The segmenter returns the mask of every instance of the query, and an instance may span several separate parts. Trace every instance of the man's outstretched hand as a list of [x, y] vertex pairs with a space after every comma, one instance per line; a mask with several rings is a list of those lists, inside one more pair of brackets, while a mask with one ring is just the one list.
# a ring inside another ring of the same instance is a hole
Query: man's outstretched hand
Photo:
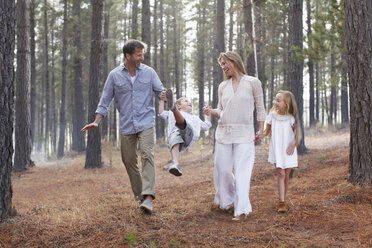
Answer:
[[98, 124], [94, 122], [89, 124], [88, 124], [81, 129], [81, 130], [79, 131], [84, 132], [88, 130], [93, 129], [99, 126], [98, 125]]

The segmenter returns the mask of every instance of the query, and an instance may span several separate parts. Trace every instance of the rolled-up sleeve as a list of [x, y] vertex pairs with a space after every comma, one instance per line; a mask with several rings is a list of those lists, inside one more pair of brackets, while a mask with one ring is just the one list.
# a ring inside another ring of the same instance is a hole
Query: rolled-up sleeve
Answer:
[[222, 86], [221, 88], [222, 83], [221, 83], [218, 88], [218, 101], [217, 108], [215, 109], [220, 117], [221, 114], [222, 109], [223, 111], [222, 102]]
[[152, 80], [153, 90], [158, 98], [159, 100], [160, 98], [163, 87], [163, 85], [160, 79], [155, 71], [155, 70], [152, 69]]
[[253, 95], [257, 112], [257, 121], [265, 121], [266, 117], [266, 115], [263, 98], [263, 92], [261, 82], [260, 80], [256, 78], [257, 79], [253, 80]]
[[201, 130], [205, 131], [210, 129], [211, 125], [212, 126], [210, 121], [206, 120], [207, 121], [201, 121]]
[[114, 81], [112, 73], [110, 73], [105, 83], [101, 98], [96, 111], [94, 112], [97, 114], [101, 114], [102, 116], [106, 116], [110, 103], [113, 98], [114, 94]]

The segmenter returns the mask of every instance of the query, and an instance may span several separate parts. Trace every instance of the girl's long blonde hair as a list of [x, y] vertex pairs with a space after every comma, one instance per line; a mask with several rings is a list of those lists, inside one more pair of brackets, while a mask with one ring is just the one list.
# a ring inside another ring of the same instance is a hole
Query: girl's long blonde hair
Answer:
[[[218, 60], [218, 62], [221, 66], [221, 61], [222, 57], [225, 61], [225, 62], [229, 61], [233, 63], [239, 71], [243, 73], [243, 74], [247, 74], [245, 69], [244, 66], [242, 59], [238, 53], [231, 51], [226, 51], [228, 52], [224, 52], [220, 53]], [[231, 76], [229, 77], [228, 78], [224, 72], [223, 71], [224, 77], [224, 79], [227, 80], [231, 78]]]
[[[298, 146], [300, 143], [302, 138], [302, 134], [301, 127], [299, 120], [298, 110], [296, 102], [295, 97], [292, 92], [283, 90], [279, 90], [277, 94], [281, 94], [283, 95], [283, 99], [287, 107], [286, 114], [291, 114], [295, 119], [294, 128], [295, 142], [295, 146]], [[271, 108], [270, 112], [275, 112], [275, 105]]]

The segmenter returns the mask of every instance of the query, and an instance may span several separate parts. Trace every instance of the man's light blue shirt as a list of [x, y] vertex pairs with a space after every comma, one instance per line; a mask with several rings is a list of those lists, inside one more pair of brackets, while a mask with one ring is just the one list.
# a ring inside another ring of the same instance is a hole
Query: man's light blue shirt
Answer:
[[124, 64], [119, 66], [111, 71], [106, 81], [96, 113], [106, 116], [110, 103], [114, 97], [115, 101], [116, 107], [118, 109], [120, 121], [120, 134], [127, 135], [137, 133], [155, 126], [155, 111], [153, 97], [153, 91], [159, 99], [160, 97], [163, 86], [156, 72], [150, 67], [142, 63], [136, 70], [136, 74], [134, 82], [132, 84], [130, 73]]

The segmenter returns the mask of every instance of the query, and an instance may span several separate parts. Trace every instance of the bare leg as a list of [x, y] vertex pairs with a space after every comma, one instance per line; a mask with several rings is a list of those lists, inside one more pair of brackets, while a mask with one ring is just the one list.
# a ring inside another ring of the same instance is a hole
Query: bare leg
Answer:
[[285, 170], [278, 168], [277, 169], [277, 180], [278, 186], [277, 184], [279, 196], [280, 201], [284, 202], [285, 198]]
[[177, 144], [173, 146], [171, 152], [173, 162], [178, 164], [179, 162], [180, 154], [179, 150], [180, 144]]
[[172, 111], [174, 115], [176, 122], [177, 127], [181, 129], [182, 130], [186, 128], [186, 123], [184, 118], [180, 112], [176, 109], [177, 110]]
[[284, 182], [285, 188], [284, 195], [284, 199], [286, 199], [288, 188], [289, 181], [291, 169], [289, 168], [290, 169], [285, 169], [285, 184]]

